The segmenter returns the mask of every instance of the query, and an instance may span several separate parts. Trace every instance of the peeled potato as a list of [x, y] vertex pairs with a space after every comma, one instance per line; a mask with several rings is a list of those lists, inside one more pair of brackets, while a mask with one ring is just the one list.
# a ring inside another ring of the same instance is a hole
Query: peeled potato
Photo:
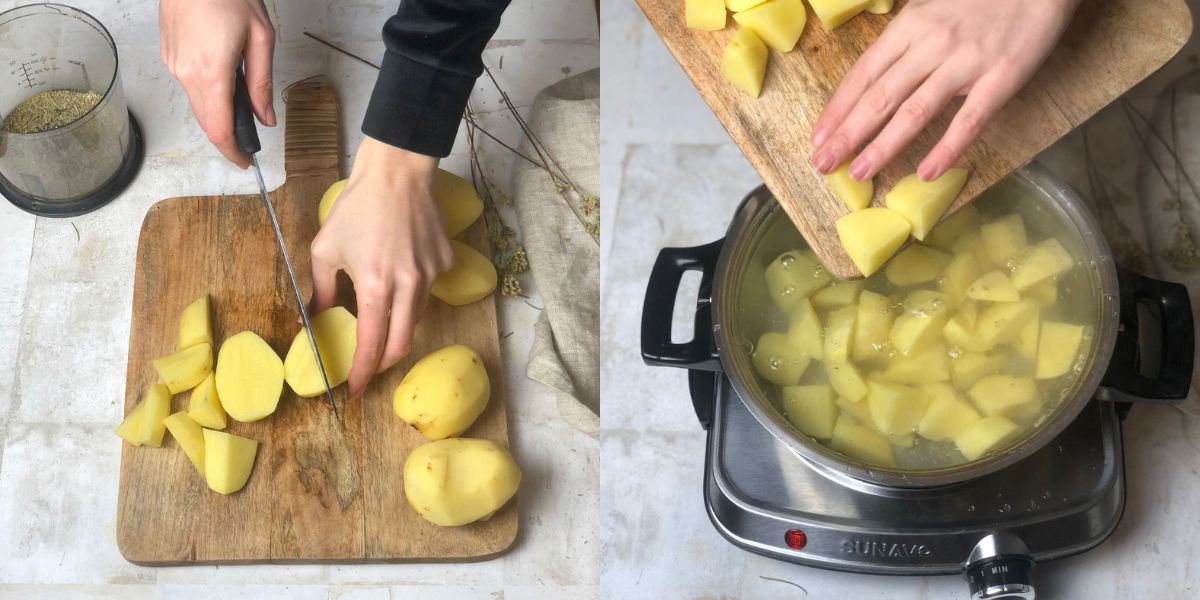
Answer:
[[840, 416], [836, 421], [831, 440], [830, 447], [834, 450], [870, 464], [891, 467], [896, 467], [895, 454], [887, 438], [864, 426], [854, 423], [852, 417]]
[[224, 429], [227, 425], [227, 415], [218, 397], [215, 381], [215, 373], [210, 373], [201, 383], [192, 390], [188, 408], [188, 416], [204, 427], [212, 429]]
[[964, 187], [968, 174], [967, 170], [959, 168], [951, 168], [938, 178], [928, 182], [921, 180], [918, 175], [912, 174], [903, 178], [887, 193], [885, 201], [888, 208], [898, 213], [910, 223], [913, 237], [919, 240], [923, 240], [945, 212]]
[[950, 368], [949, 357], [946, 345], [940, 342], [935, 342], [907, 356], [899, 354], [892, 358], [883, 372], [879, 374], [880, 379], [891, 382], [915, 385], [923, 383], [948, 381], [950, 377]]
[[285, 376], [284, 365], [276, 353], [262, 338], [250, 331], [245, 331], [228, 338], [222, 345], [218, 355], [215, 379], [216, 390], [221, 403], [228, 416], [242, 422], [251, 422], [259, 420], [274, 413], [281, 395]]
[[869, 206], [873, 196], [874, 189], [872, 180], [858, 181], [851, 177], [849, 173], [849, 160], [834, 171], [825, 176], [825, 180], [837, 197], [852, 211], [862, 210]]
[[414, 364], [394, 392], [393, 407], [398, 417], [414, 427], [431, 441], [459, 435], [466, 431], [487, 406], [490, 393], [490, 381], [482, 359], [474, 350], [462, 345], [450, 345], [427, 355]]
[[811, 302], [806, 299], [801, 299], [792, 309], [789, 314], [789, 328], [786, 334], [787, 340], [790, 345], [811, 358], [820, 360], [823, 356], [823, 334], [821, 322]]
[[989, 453], [1002, 446], [1014, 437], [1021, 430], [1014, 422], [1002, 417], [987, 417], [974, 422], [965, 430], [954, 437], [955, 443], [961, 453], [969, 460], [975, 460]]
[[963, 401], [958, 393], [947, 383], [933, 383], [921, 386], [919, 390], [930, 399], [917, 428], [919, 435], [934, 442], [952, 438], [966, 429], [981, 418], [978, 412], [969, 404]]
[[765, 276], [768, 292], [777, 305], [785, 311], [789, 311], [798, 300], [809, 296], [830, 282], [831, 276], [810, 251], [791, 250], [781, 254], [769, 263], [765, 271]]
[[204, 472], [208, 488], [225, 495], [232, 494], [242, 489], [248, 480], [254, 465], [258, 443], [254, 440], [223, 432], [204, 429], [203, 434], [205, 467]]
[[949, 305], [945, 296], [938, 292], [918, 289], [910, 293], [904, 302], [904, 311], [896, 318], [889, 335], [890, 344], [901, 354], [910, 355], [937, 341], [945, 324], [949, 318]]
[[994, 270], [979, 277], [966, 290], [966, 297], [976, 300], [991, 302], [1016, 302], [1020, 300], [1020, 296], [1016, 288], [1006, 274], [999, 270]]
[[1000, 416], [1008, 418], [1018, 418], [1034, 416], [1041, 409], [1042, 403], [1036, 384], [1032, 379], [1005, 375], [991, 375], [981, 379], [970, 388], [967, 394], [985, 416]]
[[1024, 254], [1013, 270], [1012, 279], [1015, 286], [1020, 290], [1025, 290], [1035, 285], [1059, 276], [1071, 269], [1075, 263], [1073, 259], [1060, 242], [1053, 238], [1049, 238], [1033, 246], [1028, 253]]
[[1049, 306], [1055, 304], [1058, 299], [1058, 289], [1057, 282], [1052, 279], [1045, 279], [1041, 282], [1028, 287], [1023, 292], [1023, 299], [1030, 299], [1044, 306]]
[[987, 352], [966, 352], [951, 361], [951, 378], [955, 387], [960, 390], [966, 390], [983, 377], [999, 371], [1006, 365], [1007, 361], [1003, 355]]
[[706, 31], [718, 31], [725, 28], [726, 22], [726, 9], [724, 0], [685, 0], [685, 19], [688, 28]]
[[866, 361], [885, 357], [889, 346], [888, 339], [895, 317], [891, 301], [886, 297], [865, 289], [860, 294], [855, 326], [851, 344], [851, 357], [857, 361]]
[[1001, 267], [1004, 265], [994, 265], [989, 256], [982, 239], [980, 231], [969, 231], [960, 236], [952, 245], [951, 251], [956, 255], [964, 253], [970, 253], [975, 257], [977, 266], [980, 272], [985, 272], [997, 267]]
[[404, 464], [404, 491], [409, 504], [423, 519], [440, 526], [459, 526], [488, 518], [514, 496], [520, 484], [522, 473], [509, 452], [490, 440], [455, 438], [431, 442], [418, 447], [410, 453]]
[[1077, 359], [1084, 335], [1084, 326], [1058, 322], [1047, 321], [1042, 324], [1040, 341], [1037, 348], [1037, 358], [1036, 379], [1048, 379], [1058, 377], [1068, 373]]
[[[761, 4], [734, 14], [734, 20], [744, 27], [753, 30], [768, 47], [783, 52], [790, 52], [798, 42], [805, 27], [807, 15], [803, 0], [768, 0]], [[722, 29], [724, 24], [722, 19]]]
[[894, 4], [894, 0], [871, 0], [870, 4], [866, 7], [865, 11], [874, 14], [885, 14], [890, 12], [893, 8]]
[[134, 446], [141, 446], [142, 442], [140, 437], [142, 417], [145, 412], [145, 401], [142, 400], [129, 412], [115, 430], [114, 433], [119, 437]]
[[978, 317], [972, 314], [975, 304], [963, 304], [973, 308], [966, 311], [961, 311], [948, 321], [943, 328], [942, 332], [945, 342], [952, 347], [956, 347], [971, 352], [984, 352], [992, 349], [996, 344], [985, 339], [976, 332], [975, 327]]
[[744, 11], [764, 3], [767, 0], [724, 0], [725, 7], [731, 12], [735, 13]]
[[1037, 317], [1039, 310], [1038, 304], [1028, 301], [995, 303], [981, 311], [978, 317], [975, 329], [980, 338], [990, 344], [1002, 344], [1015, 340], [1029, 320]]
[[822, 364], [830, 384], [840, 396], [852, 401], [859, 401], [868, 394], [868, 384], [851, 362], [837, 362], [826, 359]]
[[903, 217], [890, 209], [879, 207], [869, 207], [846, 215], [838, 219], [836, 226], [840, 240], [850, 258], [864, 275], [868, 276], [878, 270], [897, 251], [907, 238], [910, 232], [909, 222]]
[[865, 284], [865, 280], [853, 280], [849, 281], [833, 280], [826, 286], [811, 296], [812, 305], [816, 308], [823, 310], [830, 310], [847, 306], [854, 304]]
[[827, 318], [827, 327], [824, 342], [823, 355], [826, 360], [841, 363], [847, 362], [849, 358], [850, 347], [853, 337], [858, 309], [854, 307], [844, 307], [830, 313]]
[[864, 11], [872, 0], [809, 0], [809, 4], [826, 29], [832, 30], [843, 24], [851, 18]]
[[205, 294], [186, 307], [181, 316], [179, 324], [179, 340], [177, 348], [181, 350], [204, 343], [213, 344], [214, 340], [212, 332], [210, 300], [209, 296]]
[[980, 232], [984, 248], [992, 262], [999, 266], [1005, 265], [1008, 260], [1026, 246], [1026, 230], [1020, 214], [1013, 213], [984, 224], [981, 228]]
[[1041, 325], [1040, 318], [1035, 315], [1026, 324], [1021, 330], [1016, 339], [1011, 343], [1012, 347], [1017, 354], [1027, 359], [1033, 360], [1037, 358]]
[[941, 251], [918, 244], [912, 244], [889, 262], [885, 268], [885, 274], [889, 282], [896, 286], [903, 287], [933, 281], [944, 271], [950, 260], [949, 256]]
[[332, 184], [324, 193], [318, 206], [318, 222], [319, 226], [323, 226], [333, 206], [348, 183], [349, 179], [343, 179]]
[[444, 302], [453, 306], [464, 305], [479, 301], [491, 294], [497, 283], [497, 272], [491, 261], [473, 248], [456, 240], [450, 240], [455, 259], [454, 266], [435, 280], [431, 289], [431, 294]]
[[144, 394], [142, 399], [115, 430], [117, 435], [134, 446], [146, 445], [156, 447], [160, 447], [165, 430], [164, 421], [170, 411], [171, 394], [164, 384], [151, 384]]
[[[448, 237], [457, 237], [478, 219], [483, 210], [483, 203], [470, 182], [447, 171], [439, 169], [435, 172], [433, 184], [433, 195], [442, 212], [444, 227]], [[333, 206], [349, 181], [341, 180], [331, 185], [322, 197], [318, 209], [318, 225], [324, 225]]]
[[792, 344], [786, 334], [775, 332], [769, 332], [760, 336], [751, 358], [754, 368], [764, 379], [781, 386], [796, 385], [809, 365], [811, 357]]
[[923, 242], [927, 245], [948, 252], [952, 251], [954, 243], [963, 235], [968, 232], [977, 231], [979, 226], [979, 216], [978, 209], [972, 204], [968, 204], [961, 207], [955, 212], [936, 224], [931, 230]]
[[826, 384], [820, 385], [790, 386], [782, 388], [782, 402], [785, 415], [789, 421], [803, 433], [817, 439], [830, 439], [839, 412], [832, 387]]
[[[356, 347], [356, 318], [343, 307], [336, 306], [322, 311], [311, 318], [314, 334], [331, 387], [335, 387], [347, 381]], [[285, 381], [299, 397], [312, 397], [326, 394], [326, 388], [306, 330], [302, 328], [295, 336], [284, 361]]]
[[869, 381], [869, 392], [867, 398], [873, 423], [880, 432], [889, 435], [905, 435], [913, 432], [920, 421], [928, 401], [926, 397], [913, 388], [905, 385], [875, 381]]
[[204, 439], [203, 430], [197, 422], [193, 420], [184, 412], [176, 412], [167, 417], [164, 421], [166, 428], [176, 440], [194, 466], [202, 476], [205, 472]]
[[725, 49], [721, 69], [723, 76], [736, 87], [755, 98], [760, 95], [768, 58], [767, 47], [753, 30], [743, 27], [738, 30]]
[[213, 364], [212, 344], [202, 343], [181, 350], [171, 355], [153, 360], [153, 365], [161, 380], [168, 388], [173, 395], [191, 389], [203, 381], [212, 370]]

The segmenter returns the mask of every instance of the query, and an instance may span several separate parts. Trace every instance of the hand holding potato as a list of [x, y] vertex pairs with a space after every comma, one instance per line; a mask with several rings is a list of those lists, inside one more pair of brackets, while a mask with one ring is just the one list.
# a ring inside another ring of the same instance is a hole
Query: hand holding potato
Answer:
[[850, 165], [850, 174], [859, 182], [872, 178], [916, 136], [955, 96], [967, 96], [941, 140], [933, 147], [917, 169], [921, 180], [935, 180], [954, 164], [990, 119], [1032, 76], [1061, 36], [1081, 0], [911, 0], [848, 73], [812, 130], [813, 164], [821, 173], [830, 174], [859, 148], [863, 148]]

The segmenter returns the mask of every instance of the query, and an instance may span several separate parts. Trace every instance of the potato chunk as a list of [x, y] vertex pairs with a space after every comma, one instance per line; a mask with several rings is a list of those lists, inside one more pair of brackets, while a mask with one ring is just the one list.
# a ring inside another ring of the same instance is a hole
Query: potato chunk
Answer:
[[904, 302], [904, 311], [897, 317], [889, 334], [890, 344], [901, 354], [910, 355], [924, 348], [938, 339], [945, 324], [949, 318], [949, 306], [946, 298], [942, 293], [919, 289], [911, 292]]
[[197, 345], [206, 343], [212, 345], [214, 341], [212, 332], [210, 298], [206, 293], [186, 307], [182, 313], [179, 324], [179, 339], [177, 349], [182, 350]]
[[878, 376], [882, 379], [891, 382], [915, 385], [923, 383], [948, 381], [950, 377], [950, 368], [948, 351], [946, 345], [940, 342], [935, 342], [907, 356], [900, 354], [892, 358], [885, 370]]
[[753, 30], [768, 47], [783, 52], [789, 52], [795, 47], [803, 32], [806, 23], [807, 13], [802, 0], [768, 0], [762, 4], [734, 14], [734, 20], [744, 27]]
[[889, 298], [868, 290], [864, 290], [860, 293], [856, 321], [851, 346], [851, 357], [857, 361], [867, 361], [886, 357], [889, 346], [888, 338], [896, 316]]
[[930, 400], [917, 427], [918, 433], [923, 437], [932, 441], [948, 440], [963, 432], [972, 424], [981, 418], [978, 412], [970, 405], [962, 400], [958, 393], [947, 383], [932, 383], [920, 387], [920, 391]]
[[1016, 302], [1020, 300], [1020, 295], [1008, 276], [1001, 270], [993, 270], [977, 278], [966, 290], [966, 297], [976, 300], [990, 302]]
[[957, 304], [963, 301], [970, 286], [979, 277], [980, 267], [975, 254], [971, 252], [962, 252], [954, 255], [946, 267], [938, 281], [938, 289], [949, 297], [953, 302]]
[[[437, 169], [434, 174], [433, 194], [443, 214], [443, 225], [448, 237], [453, 238], [458, 236], [477, 220], [483, 212], [483, 203], [474, 188], [471, 182], [442, 169]], [[320, 226], [324, 224], [333, 206], [346, 186], [349, 180], [341, 180], [331, 185], [322, 197], [318, 209], [318, 220]]]
[[880, 432], [889, 435], [903, 435], [912, 433], [916, 428], [925, 410], [927, 399], [915, 389], [905, 385], [875, 381], [868, 381], [869, 392], [867, 397], [873, 422]]
[[942, 331], [945, 342], [952, 347], [956, 347], [971, 352], [984, 352], [992, 349], [996, 345], [982, 337], [975, 331], [974, 324], [977, 320], [971, 313], [975, 304], [964, 304], [964, 307], [972, 307], [972, 309], [962, 310], [947, 322]]
[[850, 362], [840, 362], [825, 360], [822, 364], [830, 384], [839, 395], [851, 401], [859, 401], [867, 395], [868, 387], [866, 382], [855, 367]]
[[738, 30], [725, 49], [721, 67], [722, 73], [725, 79], [754, 98], [760, 96], [768, 58], [767, 47], [753, 30], [743, 27]]
[[831, 310], [848, 306], [854, 304], [865, 284], [865, 280], [855, 280], [847, 281], [833, 280], [828, 285], [812, 295], [811, 299], [813, 307], [823, 310]]
[[218, 397], [215, 380], [215, 373], [210, 373], [199, 385], [192, 390], [188, 408], [188, 416], [202, 426], [211, 429], [224, 429], [227, 425], [227, 415]]
[[995, 303], [982, 310], [978, 317], [975, 329], [980, 338], [993, 345], [1006, 343], [1015, 339], [1029, 320], [1037, 317], [1040, 308], [1035, 303], [1028, 301], [1007, 303]]
[[454, 255], [454, 266], [448, 271], [436, 278], [431, 288], [431, 294], [448, 305], [457, 306], [474, 303], [488, 296], [495, 289], [497, 282], [497, 272], [491, 261], [473, 248], [456, 240], [450, 240]]
[[778, 307], [789, 312], [798, 300], [809, 296], [830, 282], [831, 276], [811, 252], [797, 250], [791, 250], [778, 255], [765, 269], [765, 278], [769, 294]]
[[760, 336], [751, 359], [756, 371], [765, 379], [780, 386], [797, 385], [811, 361], [811, 357], [792, 344], [786, 334], [775, 332], [768, 332]]
[[254, 465], [258, 445], [257, 441], [228, 433], [204, 429], [203, 433], [204, 451], [204, 473], [208, 487], [214, 491], [226, 495], [232, 494], [242, 489], [248, 481]]
[[1021, 330], [1017, 337], [1011, 344], [1015, 352], [1020, 356], [1027, 359], [1033, 360], [1037, 358], [1041, 325], [1039, 316], [1035, 315], [1026, 324]]
[[977, 231], [979, 226], [979, 216], [978, 209], [972, 204], [968, 204], [961, 207], [951, 215], [936, 224], [922, 242], [929, 246], [947, 252], [951, 252], [954, 244], [964, 233]]
[[994, 265], [988, 255], [983, 243], [981, 234], [977, 231], [969, 231], [956, 240], [952, 247], [952, 252], [956, 255], [964, 253], [970, 253], [975, 257], [980, 273], [985, 272], [1002, 265]]
[[847, 207], [852, 212], [867, 208], [870, 204], [874, 193], [873, 180], [861, 181], [855, 180], [849, 173], [849, 160], [841, 165], [837, 169], [825, 176], [826, 181], [832, 191]]
[[1075, 264], [1074, 260], [1060, 242], [1053, 238], [1049, 238], [1033, 246], [1021, 259], [1013, 270], [1012, 277], [1013, 283], [1018, 289], [1023, 291], [1043, 281], [1052, 280], [1070, 270]]
[[837, 220], [836, 227], [840, 241], [853, 262], [865, 276], [871, 275], [892, 257], [908, 237], [910, 230], [909, 222], [903, 217], [890, 209], [879, 207], [870, 207], [844, 215]]
[[806, 299], [801, 299], [792, 309], [789, 314], [789, 328], [786, 335], [788, 344], [811, 358], [820, 360], [823, 356], [823, 337], [822, 326], [818, 316], [811, 303]]
[[243, 422], [251, 422], [259, 420], [274, 413], [281, 395], [285, 376], [284, 366], [278, 355], [262, 338], [250, 331], [243, 331], [229, 338], [222, 345], [218, 355], [215, 379], [217, 393], [223, 408], [231, 418]]
[[764, 3], [767, 0], [724, 0], [725, 5], [728, 10], [735, 13], [744, 11]]
[[508, 451], [490, 440], [455, 438], [427, 443], [414, 449], [406, 460], [403, 469], [405, 495], [411, 507], [424, 519], [439, 526], [459, 526], [487, 518], [498, 510], [515, 495], [521, 481], [521, 471]]
[[889, 282], [898, 287], [909, 286], [933, 281], [943, 272], [950, 260], [949, 256], [941, 251], [918, 244], [912, 244], [889, 262], [885, 268], [885, 274]]
[[1014, 422], [1002, 417], [987, 417], [974, 422], [953, 438], [959, 450], [968, 461], [973, 461], [986, 455], [1001, 447], [1016, 436], [1020, 429]]
[[1071, 371], [1072, 367], [1079, 357], [1079, 352], [1085, 332], [1085, 326], [1057, 322], [1047, 321], [1042, 324], [1041, 337], [1037, 347], [1037, 366], [1035, 375], [1037, 379], [1049, 379], [1059, 377]]
[[1003, 355], [987, 352], [966, 352], [951, 361], [951, 379], [955, 387], [960, 390], [966, 390], [983, 377], [997, 372], [1005, 366], [1007, 361]]
[[827, 439], [831, 437], [838, 414], [833, 388], [829, 385], [820, 385], [790, 386], [782, 388], [782, 400], [785, 416], [795, 427], [805, 434], [818, 439]]
[[809, 4], [827, 30], [832, 30], [840, 26], [851, 18], [864, 11], [872, 0], [809, 0]]
[[1026, 230], [1021, 216], [1017, 213], [1012, 213], [984, 224], [980, 230], [983, 246], [991, 262], [998, 266], [1005, 266], [1009, 259], [1015, 255], [1026, 246]]
[[924, 240], [963, 188], [967, 179], [968, 170], [959, 168], [951, 168], [935, 180], [927, 182], [920, 179], [919, 175], [911, 174], [903, 178], [887, 193], [885, 201], [888, 208], [898, 213], [911, 224], [911, 233], [917, 240]]
[[[356, 347], [356, 318], [343, 307], [335, 306], [320, 312], [311, 318], [315, 338], [331, 387], [335, 387], [347, 381]], [[302, 328], [295, 336], [284, 361], [285, 381], [299, 397], [312, 397], [326, 394], [326, 388], [306, 329]]]
[[146, 403], [143, 399], [129, 412], [115, 430], [114, 433], [119, 437], [134, 446], [142, 446], [141, 429], [142, 423], [145, 412]]
[[685, 19], [688, 28], [706, 31], [718, 31], [724, 29], [726, 25], [726, 9], [724, 0], [685, 0]]
[[181, 350], [171, 355], [155, 359], [153, 365], [161, 380], [168, 388], [173, 395], [192, 389], [206, 378], [213, 368], [213, 356], [211, 344], [202, 343]]
[[204, 439], [203, 430], [199, 424], [193, 420], [184, 412], [176, 412], [167, 417], [164, 422], [166, 428], [176, 440], [189, 459], [200, 474], [205, 475]]
[[895, 467], [896, 463], [893, 449], [887, 438], [864, 426], [854, 423], [853, 419], [845, 416], [840, 416], [835, 424], [830, 445], [833, 450], [872, 465]]
[[1029, 299], [1043, 306], [1050, 306], [1056, 303], [1058, 299], [1058, 287], [1057, 282], [1052, 279], [1046, 279], [1038, 283], [1030, 286], [1023, 291], [1023, 299]]
[[143, 397], [142, 403], [146, 405], [139, 420], [138, 439], [141, 445], [160, 447], [165, 431], [164, 421], [170, 413], [171, 403], [171, 393], [165, 385], [156, 383], [149, 386]]
[[865, 10], [870, 13], [875, 14], [885, 14], [890, 12], [893, 8], [894, 4], [894, 0], [872, 0]]
[[967, 394], [985, 416], [1000, 416], [1012, 419], [1035, 416], [1042, 406], [1041, 396], [1033, 379], [1002, 375], [990, 375], [981, 379], [970, 388]]
[[438, 440], [459, 435], [468, 429], [486, 407], [490, 396], [490, 381], [482, 359], [474, 350], [462, 345], [450, 345], [427, 355], [414, 364], [394, 392], [393, 407], [398, 417], [414, 427], [430, 440]]

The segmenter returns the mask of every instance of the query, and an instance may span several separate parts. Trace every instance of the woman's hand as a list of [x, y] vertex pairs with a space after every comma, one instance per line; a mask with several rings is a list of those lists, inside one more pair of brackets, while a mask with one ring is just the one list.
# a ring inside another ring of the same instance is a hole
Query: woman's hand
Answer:
[[862, 147], [850, 167], [851, 176], [859, 180], [869, 180], [905, 147], [955, 96], [967, 96], [941, 140], [932, 148], [918, 167], [918, 175], [926, 181], [938, 178], [958, 160], [993, 115], [1030, 79], [1061, 37], [1080, 0], [911, 0], [849, 71], [812, 130], [813, 164], [820, 173], [830, 173]]
[[249, 168], [250, 160], [238, 148], [233, 131], [233, 99], [236, 67], [244, 62], [246, 79], [255, 114], [263, 125], [273, 126], [277, 123], [272, 98], [272, 63], [275, 33], [262, 0], [161, 0], [159, 13], [162, 59], [168, 69], [183, 85], [196, 119], [210, 141], [228, 159], [242, 168]]
[[337, 289], [337, 271], [345, 271], [354, 283], [358, 306], [357, 345], [348, 382], [351, 396], [360, 397], [372, 376], [397, 364], [410, 350], [413, 329], [421, 317], [434, 279], [453, 265], [453, 253], [443, 226], [443, 217], [431, 191], [439, 159], [402, 150], [367, 137], [359, 148], [350, 180], [311, 246], [314, 288], [313, 313], [334, 305]]

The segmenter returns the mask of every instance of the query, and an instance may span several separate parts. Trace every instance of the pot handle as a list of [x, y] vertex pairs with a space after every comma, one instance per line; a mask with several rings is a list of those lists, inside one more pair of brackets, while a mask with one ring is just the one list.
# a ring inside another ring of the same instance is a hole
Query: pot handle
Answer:
[[[654, 366], [665, 366], [712, 371], [721, 370], [713, 341], [710, 302], [712, 281], [718, 256], [724, 243], [722, 239], [705, 245], [686, 248], [665, 248], [661, 250], [652, 271], [644, 300], [641, 327], [642, 356], [645, 363]], [[684, 343], [672, 343], [671, 336], [674, 306], [682, 276], [687, 271], [701, 271], [701, 279], [695, 314], [693, 339]]]
[[[1120, 317], [1115, 348], [1103, 380], [1099, 396], [1102, 400], [1178, 403], [1188, 396], [1192, 377], [1195, 346], [1192, 309], [1187, 288], [1180, 284], [1149, 278], [1117, 267], [1120, 296]], [[1157, 306], [1161, 315], [1159, 338], [1160, 371], [1155, 379], [1141, 374], [1141, 347], [1139, 341], [1139, 323], [1138, 306], [1141, 302]]]

